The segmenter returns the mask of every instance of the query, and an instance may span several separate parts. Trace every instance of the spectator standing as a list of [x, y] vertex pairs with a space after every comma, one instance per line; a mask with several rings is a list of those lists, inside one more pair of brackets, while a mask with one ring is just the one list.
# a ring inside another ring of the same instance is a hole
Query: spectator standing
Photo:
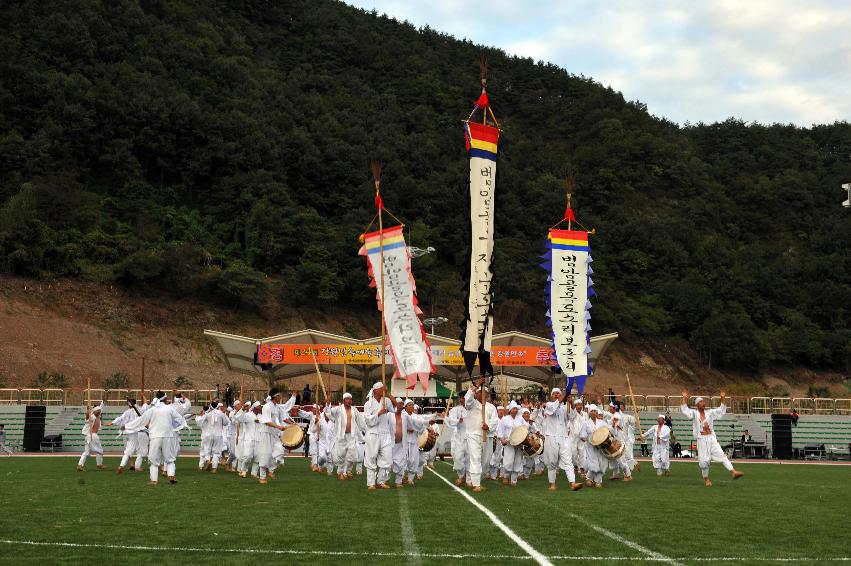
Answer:
[[306, 384], [302, 392], [302, 400], [304, 404], [310, 404], [311, 402], [312, 394], [309, 383], [307, 384]]
[[224, 395], [224, 402], [227, 407], [232, 406], [233, 402], [233, 390], [230, 384], [226, 383]]
[[792, 424], [796, 426], [797, 426], [799, 417], [799, 414], [796, 408], [793, 405], [790, 412], [790, 416], [792, 420]]
[[671, 441], [672, 457], [682, 457], [682, 452], [681, 445], [674, 434], [671, 432]]
[[665, 417], [665, 425], [668, 426], [673, 432], [672, 419], [672, 418], [669, 411], [667, 411]]

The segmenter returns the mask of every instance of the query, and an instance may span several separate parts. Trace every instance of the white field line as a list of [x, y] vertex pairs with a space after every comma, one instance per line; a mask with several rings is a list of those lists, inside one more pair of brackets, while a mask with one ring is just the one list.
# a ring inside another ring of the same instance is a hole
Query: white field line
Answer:
[[506, 525], [492, 512], [482, 505], [466, 492], [462, 490], [432, 468], [426, 468], [439, 478], [451, 488], [462, 496], [475, 507], [487, 516], [490, 521], [496, 526], [510, 539], [522, 549], [533, 560], [541, 566], [553, 566], [548, 558], [533, 548], [531, 545], [521, 538], [511, 529]]
[[408, 559], [408, 563], [417, 566], [421, 566], [422, 562], [420, 550], [417, 544], [408, 507], [407, 496], [403, 490], [399, 490], [399, 502], [400, 524], [402, 537], [402, 541], [405, 553]]
[[[383, 557], [398, 558], [398, 552], [374, 552], [305, 550], [275, 549], [175, 547], [148, 546], [134, 545], [73, 543], [49, 541], [35, 541], [0, 539], [0, 544], [19, 546], [62, 548], [101, 549], [161, 552], [231, 553], [264, 555], [315, 556], [361, 557]], [[686, 557], [677, 559], [686, 562], [764, 562], [768, 563], [825, 562], [851, 562], [851, 557], [802, 557], [798, 558], [782, 557]], [[483, 554], [419, 553], [419, 558], [440, 559], [471, 559], [534, 560], [530, 555]], [[553, 560], [560, 560], [659, 562], [665, 561], [650, 557], [556, 555], [548, 557]]]
[[595, 524], [583, 517], [572, 513], [567, 514], [574, 519], [581, 522], [591, 529], [625, 546], [637, 551], [653, 561], [664, 562], [676, 565], [682, 564], [675, 559], [668, 557], [627, 539], [615, 533]]
[[[0, 539], [0, 544], [26, 546], [63, 548], [102, 549], [162, 552], [232, 553], [264, 555], [315, 556], [363, 557], [374, 556], [399, 559], [399, 552], [334, 551], [312, 550], [236, 548], [169, 547], [112, 544], [76, 543], [45, 541], [32, 541]], [[421, 558], [472, 559], [496, 559], [529, 560], [529, 556], [473, 554], [429, 553], [421, 553], [417, 556]]]

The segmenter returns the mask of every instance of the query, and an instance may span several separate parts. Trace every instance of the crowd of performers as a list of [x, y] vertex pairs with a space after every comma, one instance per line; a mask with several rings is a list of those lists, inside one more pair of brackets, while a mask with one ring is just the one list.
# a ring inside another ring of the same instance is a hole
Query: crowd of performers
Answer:
[[[549, 401], [534, 404], [512, 401], [506, 406], [481, 401], [489, 398], [483, 380], [477, 381], [447, 413], [422, 413], [413, 400], [388, 397], [381, 381], [372, 386], [362, 412], [352, 405], [352, 394], [344, 393], [341, 404], [297, 406], [295, 391], [285, 403], [282, 392], [273, 388], [263, 404], [259, 401], [235, 402], [229, 407], [214, 401], [192, 416], [189, 400], [176, 391], [170, 398], [160, 390], [150, 404], [129, 399], [127, 411], [105, 426], [115, 427], [126, 445], [117, 472], [143, 470], [144, 458], [149, 459], [150, 485], [157, 485], [160, 473], [172, 483], [177, 483], [175, 462], [180, 450], [180, 431], [195, 424], [201, 433], [198, 469], [216, 474], [222, 467], [244, 478], [250, 476], [263, 484], [275, 479], [276, 470], [284, 465], [288, 450], [281, 435], [291, 427], [300, 427], [295, 418], [308, 420], [307, 435], [312, 470], [346, 481], [366, 471], [367, 490], [391, 489], [391, 476], [396, 487], [412, 486], [435, 461], [440, 420], [451, 432], [452, 466], [457, 477], [454, 483], [480, 493], [483, 480], [496, 480], [507, 486], [546, 472], [550, 491], [556, 491], [559, 472], [564, 473], [572, 491], [585, 487], [601, 488], [608, 469], [610, 481], [631, 482], [633, 469], [641, 470], [632, 453], [638, 429], [634, 415], [625, 414], [616, 402], [605, 408], [566, 396], [557, 388], [552, 389]], [[719, 407], [707, 411], [704, 399], [698, 398], [694, 409], [688, 408], [688, 393], [683, 391], [682, 413], [692, 422], [701, 473], [708, 487], [710, 462], [721, 462], [735, 480], [744, 474], [734, 469], [715, 436], [715, 421], [726, 413], [723, 390]], [[670, 476], [669, 447], [671, 432], [662, 414], [641, 436], [653, 446], [652, 462], [658, 476]], [[82, 432], [87, 441], [77, 469], [84, 472], [87, 458], [94, 453], [98, 469], [103, 469], [103, 451], [99, 436], [103, 404], [93, 408]]]

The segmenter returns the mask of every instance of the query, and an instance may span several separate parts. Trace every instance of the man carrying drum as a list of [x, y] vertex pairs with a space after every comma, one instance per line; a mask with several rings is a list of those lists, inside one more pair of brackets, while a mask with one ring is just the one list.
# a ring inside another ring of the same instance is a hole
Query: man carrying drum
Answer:
[[692, 421], [694, 434], [697, 446], [699, 467], [706, 487], [711, 487], [712, 483], [709, 477], [709, 468], [712, 461], [719, 462], [731, 473], [731, 477], [735, 480], [743, 476], [742, 472], [735, 470], [717, 440], [714, 429], [714, 422], [722, 417], [726, 413], [725, 398], [725, 393], [722, 389], [720, 393], [721, 403], [719, 407], [707, 411], [705, 400], [699, 396], [696, 401], [696, 409], [690, 409], [687, 404], [689, 396], [687, 390], [683, 389], [681, 393], [683, 401], [681, 408], [681, 412]]
[[508, 412], [501, 417], [496, 428], [497, 449], [502, 455], [501, 467], [502, 469], [503, 485], [516, 486], [518, 475], [522, 471], [523, 459], [522, 440], [526, 439], [523, 433], [521, 443], [511, 442], [512, 433], [519, 427], [524, 431], [528, 431], [525, 421], [518, 416], [519, 407], [513, 399], [508, 406]]
[[601, 448], [593, 445], [590, 441], [592, 436], [597, 430], [602, 428], [609, 429], [608, 425], [605, 420], [601, 417], [599, 409], [596, 404], [589, 404], [588, 409], [589, 417], [582, 430], [580, 437], [585, 446], [585, 465], [587, 476], [586, 486], [591, 487], [602, 488], [602, 484], [603, 476], [608, 466], [608, 461]]
[[558, 388], [553, 388], [551, 392], [551, 400], [544, 405], [543, 409], [542, 430], [545, 439], [543, 457], [544, 463], [547, 469], [550, 491], [556, 491], [556, 480], [559, 468], [564, 470], [571, 486], [571, 490], [576, 491], [582, 487], [582, 483], [577, 483], [572, 458], [569, 434], [573, 420], [577, 418], [577, 413], [570, 405], [570, 397], [565, 404], [562, 399], [562, 391]]

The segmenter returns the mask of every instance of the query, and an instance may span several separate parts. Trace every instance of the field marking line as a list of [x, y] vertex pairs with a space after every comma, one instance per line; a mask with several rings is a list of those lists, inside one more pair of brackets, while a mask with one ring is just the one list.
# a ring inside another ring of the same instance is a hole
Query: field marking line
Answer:
[[623, 537], [598, 525], [583, 517], [570, 512], [567, 512], [569, 516], [581, 522], [591, 529], [621, 544], [639, 552], [652, 560], [660, 562], [664, 562], [675, 565], [682, 566], [682, 563], [675, 559], [654, 551], [650, 549]]
[[422, 562], [420, 550], [416, 540], [409, 510], [406, 492], [402, 490], [398, 490], [399, 500], [400, 526], [401, 530], [403, 547], [408, 559], [408, 563], [417, 566], [421, 566]]
[[[643, 559], [658, 562], [663, 562], [679, 566], [683, 566], [682, 561], [689, 559], [684, 558], [676, 559], [650, 549], [640, 544], [625, 538], [592, 522], [586, 518], [571, 512], [565, 512], [568, 516], [584, 524], [589, 528], [607, 537], [644, 555]], [[541, 502], [529, 494], [522, 494], [538, 503]], [[640, 557], [635, 560], [642, 560]]]
[[[356, 557], [376, 556], [398, 558], [399, 552], [381, 552], [337, 551], [278, 549], [226, 548], [176, 547], [169, 547], [134, 545], [77, 543], [46, 541], [33, 541], [0, 539], [0, 544], [27, 546], [72, 548], [90, 548], [119, 550], [183, 552], [256, 554], [260, 555], [327, 556]], [[530, 556], [498, 554], [491, 555], [485, 554], [419, 553], [417, 557], [433, 559], [443, 558], [450, 559], [482, 559], [529, 560]]]
[[510, 539], [522, 549], [536, 562], [542, 566], [553, 566], [549, 559], [544, 555], [536, 550], [499, 519], [495, 514], [449, 480], [432, 468], [426, 468], [432, 473], [442, 480], [443, 482], [462, 496], [482, 513]]
[[[226, 553], [284, 555], [360, 557], [370, 556], [399, 558], [398, 552], [378, 552], [334, 551], [277, 549], [170, 547], [133, 545], [76, 543], [45, 541], [31, 541], [0, 539], [0, 544], [27, 546], [48, 547], [149, 551], [154, 552], [167, 551], [213, 553]], [[776, 557], [686, 557], [678, 559], [687, 562], [779, 562], [784, 563], [807, 562], [851, 562], [851, 557]], [[449, 559], [476, 559], [533, 560], [531, 556], [525, 555], [426, 553], [419, 553], [420, 558]], [[615, 561], [657, 562], [664, 561], [652, 557], [642, 556], [637, 557], [617, 556], [586, 556], [557, 555], [549, 557], [554, 560]]]

